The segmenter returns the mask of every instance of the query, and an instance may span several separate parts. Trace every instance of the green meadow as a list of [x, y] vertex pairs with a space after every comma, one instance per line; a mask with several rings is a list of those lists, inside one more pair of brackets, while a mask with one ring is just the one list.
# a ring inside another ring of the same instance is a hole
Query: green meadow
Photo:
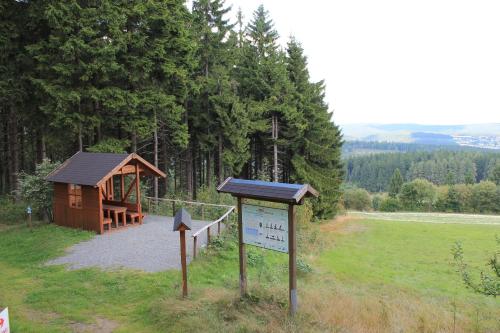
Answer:
[[239, 299], [238, 282], [238, 255], [234, 232], [228, 231], [223, 238], [215, 240], [207, 250], [189, 266], [189, 298], [180, 299], [180, 272], [170, 271], [152, 274], [128, 270], [104, 271], [97, 269], [68, 270], [62, 266], [45, 266], [46, 261], [61, 254], [71, 245], [93, 237], [91, 233], [47, 225], [37, 226], [32, 232], [24, 227], [3, 227], [0, 245], [0, 305], [9, 307], [13, 333], [38, 332], [265, 332], [500, 332], [500, 300], [476, 294], [465, 287], [454, 267], [451, 249], [455, 241], [462, 241], [466, 260], [474, 277], [487, 270], [486, 263], [496, 249], [495, 234], [500, 234], [500, 225], [441, 224], [383, 220], [357, 216], [344, 216], [332, 221], [299, 226], [299, 314], [291, 319], [287, 314], [287, 255], [248, 246], [249, 286], [250, 296]]

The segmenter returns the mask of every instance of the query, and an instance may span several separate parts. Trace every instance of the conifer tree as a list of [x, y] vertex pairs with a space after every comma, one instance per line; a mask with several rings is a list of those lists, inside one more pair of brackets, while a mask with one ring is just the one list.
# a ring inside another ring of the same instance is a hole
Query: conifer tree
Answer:
[[343, 176], [343, 168], [340, 159], [342, 141], [341, 134], [338, 128], [331, 120], [332, 114], [328, 111], [328, 107], [324, 101], [324, 82], [311, 83], [309, 77], [309, 73], [307, 69], [307, 60], [299, 43], [293, 37], [288, 44], [287, 71], [294, 88], [293, 98], [296, 109], [307, 122], [304, 127], [303, 134], [298, 136], [293, 142], [290, 152], [293, 156], [290, 162], [291, 166], [291, 179], [298, 182], [309, 183], [322, 194], [314, 203], [313, 207], [317, 216], [324, 217], [331, 217], [336, 211], [336, 206], [340, 196], [340, 186]]
[[397, 197], [397, 196], [401, 190], [403, 183], [404, 182], [400, 171], [399, 168], [396, 168], [390, 180], [388, 192], [389, 192], [389, 196], [393, 198]]

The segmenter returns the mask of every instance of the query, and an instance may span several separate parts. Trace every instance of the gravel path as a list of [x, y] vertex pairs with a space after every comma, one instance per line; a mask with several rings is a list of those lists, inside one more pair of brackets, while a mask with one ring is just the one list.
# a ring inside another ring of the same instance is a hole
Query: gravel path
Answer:
[[[48, 262], [49, 265], [67, 264], [69, 269], [77, 269], [89, 267], [100, 267], [104, 269], [114, 269], [123, 267], [151, 272], [157, 272], [172, 269], [180, 269], [179, 232], [172, 232], [173, 224], [173, 217], [148, 215], [144, 220], [143, 225], [134, 226], [101, 235], [97, 235], [92, 239], [75, 245], [68, 249], [67, 254]], [[193, 242], [191, 235], [193, 230], [195, 232], [209, 223], [204, 221], [192, 221], [192, 231], [186, 231], [188, 262], [191, 262]], [[198, 237], [198, 246], [206, 245], [206, 231]], [[214, 227], [210, 234], [215, 235], [217, 231]]]

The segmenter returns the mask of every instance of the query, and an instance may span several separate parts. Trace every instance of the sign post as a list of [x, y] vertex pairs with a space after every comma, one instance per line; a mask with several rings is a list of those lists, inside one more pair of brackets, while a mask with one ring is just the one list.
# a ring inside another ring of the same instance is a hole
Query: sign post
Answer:
[[26, 208], [26, 212], [29, 226], [31, 232], [32, 230], [32, 210], [31, 206], [29, 206]]
[[245, 245], [243, 241], [243, 228], [242, 213], [243, 215], [242, 208], [242, 197], [237, 197], [238, 205], [238, 228], [239, 250], [239, 264], [240, 272], [239, 276], [240, 294], [243, 298], [247, 293], [246, 265], [246, 258], [247, 260]]
[[[291, 317], [296, 313], [298, 306], [296, 264], [296, 205], [303, 204], [303, 198], [307, 196], [318, 197], [318, 192], [308, 185], [289, 184], [235, 179], [229, 177], [216, 189], [220, 192], [233, 194], [238, 199], [238, 231], [239, 245], [240, 293], [243, 298], [247, 293], [246, 264], [246, 257], [245, 244], [256, 246], [289, 254], [289, 310]], [[263, 206], [251, 205], [241, 202], [244, 198], [288, 204], [288, 209], [271, 208]]]
[[1, 311], [0, 312], [0, 333], [10, 333], [9, 319], [8, 308], [6, 308]]
[[174, 221], [173, 231], [179, 231], [180, 237], [180, 250], [182, 273], [182, 295], [184, 298], [188, 296], [187, 281], [187, 270], [186, 253], [186, 249], [185, 230], [191, 230], [191, 215], [183, 208], [175, 214]]

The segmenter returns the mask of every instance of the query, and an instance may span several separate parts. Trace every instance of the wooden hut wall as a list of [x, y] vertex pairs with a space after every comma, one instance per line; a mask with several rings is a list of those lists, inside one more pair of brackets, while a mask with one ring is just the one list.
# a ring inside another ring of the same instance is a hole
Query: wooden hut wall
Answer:
[[100, 222], [99, 197], [98, 189], [91, 186], [82, 186], [82, 208], [73, 208], [69, 206], [68, 184], [60, 183], [54, 183], [54, 220], [57, 225], [81, 229], [98, 232], [98, 234], [101, 230]]

